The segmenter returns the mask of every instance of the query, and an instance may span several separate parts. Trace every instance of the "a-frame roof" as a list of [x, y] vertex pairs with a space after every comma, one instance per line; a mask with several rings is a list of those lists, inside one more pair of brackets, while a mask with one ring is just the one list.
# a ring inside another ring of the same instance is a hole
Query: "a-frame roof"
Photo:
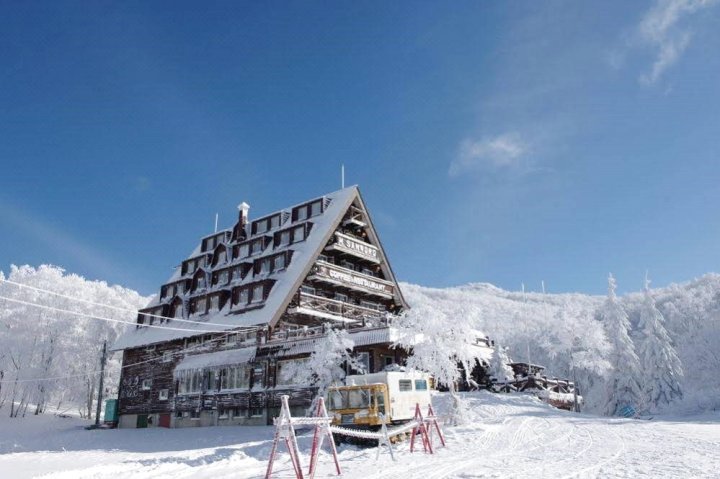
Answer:
[[[274, 254], [284, 249], [292, 250], [292, 260], [285, 270], [273, 275], [274, 284], [262, 308], [254, 309], [238, 314], [230, 312], [230, 302], [221, 310], [215, 313], [202, 316], [201, 321], [211, 323], [206, 326], [202, 324], [169, 321], [164, 325], [190, 330], [182, 331], [130, 326], [114, 345], [113, 350], [119, 350], [194, 336], [211, 331], [220, 331], [268, 325], [273, 326], [278, 322], [298, 289], [328, 242], [332, 237], [350, 206], [354, 204], [365, 212], [368, 233], [372, 242], [378, 249], [382, 258], [381, 267], [385, 278], [395, 284], [396, 295], [394, 300], [397, 304], [407, 308], [406, 304], [372, 223], [357, 186], [352, 186], [326, 195], [322, 197], [325, 207], [320, 215], [309, 218], [307, 222], [313, 225], [304, 242], [292, 244], [286, 248], [270, 248], [269, 254]], [[166, 283], [171, 283], [180, 279], [180, 267], [177, 272]], [[188, 258], [202, 256], [199, 247]], [[246, 225], [246, 231], [250, 232], [252, 221]], [[158, 306], [158, 299], [147, 307]], [[263, 235], [248, 235], [250, 240]], [[292, 207], [278, 213], [292, 211]], [[289, 223], [281, 226], [279, 230], [284, 229]]]

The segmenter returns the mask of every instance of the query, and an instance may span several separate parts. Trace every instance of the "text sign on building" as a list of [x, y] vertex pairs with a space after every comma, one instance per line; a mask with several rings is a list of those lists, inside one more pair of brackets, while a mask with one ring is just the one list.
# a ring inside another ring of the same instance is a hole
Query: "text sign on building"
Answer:
[[336, 242], [335, 244], [337, 248], [355, 255], [361, 257], [368, 259], [375, 262], [380, 262], [379, 252], [376, 247], [346, 235], [336, 232]]
[[355, 286], [367, 290], [391, 296], [393, 295], [393, 287], [389, 284], [375, 280], [368, 276], [344, 270], [324, 264], [318, 264], [313, 274], [338, 282], [351, 286]]

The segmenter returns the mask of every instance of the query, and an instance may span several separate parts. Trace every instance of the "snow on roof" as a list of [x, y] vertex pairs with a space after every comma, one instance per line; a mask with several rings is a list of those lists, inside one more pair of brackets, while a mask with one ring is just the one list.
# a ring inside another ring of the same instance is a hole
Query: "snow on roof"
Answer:
[[192, 370], [218, 366], [223, 366], [247, 363], [254, 359], [256, 349], [255, 346], [238, 349], [234, 349], [203, 354], [189, 355], [182, 359], [175, 368], [175, 372], [188, 370]]
[[[291, 261], [285, 270], [268, 276], [275, 282], [262, 308], [236, 314], [229, 313], [227, 308], [215, 313], [202, 316], [203, 320], [214, 324], [206, 326], [199, 324], [168, 321], [168, 326], [186, 329], [191, 331], [179, 331], [155, 328], [129, 326], [123, 335], [113, 345], [113, 350], [120, 350], [193, 336], [213, 331], [222, 331], [270, 324], [274, 324], [282, 314], [290, 301], [293, 293], [297, 290], [312, 266], [312, 261], [320, 252], [330, 238], [345, 213], [355, 199], [359, 197], [359, 191], [356, 185], [324, 195], [325, 200], [331, 200], [322, 213], [306, 220], [314, 225], [305, 241], [293, 244], [286, 248], [293, 251]], [[179, 267], [168, 282], [178, 281], [182, 276]], [[264, 254], [253, 259], [278, 252], [283, 250], [269, 248]], [[258, 280], [249, 276], [238, 285], [247, 284]], [[201, 255], [199, 244], [191, 254], [190, 258]], [[152, 305], [162, 304], [155, 300]], [[291, 210], [294, 206], [279, 212]], [[297, 204], [303, 206], [308, 201]], [[286, 223], [280, 230], [290, 225]]]

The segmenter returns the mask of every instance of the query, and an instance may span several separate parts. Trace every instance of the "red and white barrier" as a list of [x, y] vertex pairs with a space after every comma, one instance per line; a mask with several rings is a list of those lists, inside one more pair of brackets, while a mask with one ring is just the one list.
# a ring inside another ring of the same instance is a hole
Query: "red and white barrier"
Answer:
[[280, 440], [284, 440], [289, 452], [292, 465], [297, 479], [304, 479], [302, 467], [297, 440], [294, 430], [294, 425], [315, 425], [314, 431], [308, 476], [310, 479], [314, 477], [320, 450], [325, 439], [328, 437], [338, 476], [342, 475], [330, 426], [331, 419], [327, 414], [323, 398], [319, 398], [315, 416], [311, 417], [292, 418], [288, 402], [289, 396], [284, 394], [281, 398], [281, 408], [280, 415], [275, 420], [276, 429], [265, 479], [271, 478], [275, 458]]
[[276, 429], [265, 479], [271, 479], [274, 462], [281, 439], [286, 444], [297, 479], [304, 479], [298, 445], [294, 429], [294, 425], [315, 425], [314, 430], [308, 474], [309, 479], [313, 478], [316, 471], [319, 454], [324, 442], [328, 440], [338, 475], [342, 475], [334, 440], [333, 434], [337, 434], [367, 439], [378, 439], [378, 446], [377, 459], [380, 453], [381, 446], [386, 445], [394, 462], [395, 458], [390, 438], [406, 432], [411, 431], [410, 452], [414, 452], [415, 439], [420, 436], [425, 453], [433, 454], [433, 429], [437, 434], [442, 446], [446, 446], [445, 440], [431, 405], [428, 408], [427, 415], [423, 417], [419, 404], [416, 404], [414, 420], [388, 430], [384, 417], [382, 423], [381, 430], [376, 432], [332, 426], [322, 397], [318, 399], [318, 404], [314, 416], [292, 418], [288, 402], [289, 396], [283, 395], [281, 399], [281, 409], [280, 414], [275, 420]]

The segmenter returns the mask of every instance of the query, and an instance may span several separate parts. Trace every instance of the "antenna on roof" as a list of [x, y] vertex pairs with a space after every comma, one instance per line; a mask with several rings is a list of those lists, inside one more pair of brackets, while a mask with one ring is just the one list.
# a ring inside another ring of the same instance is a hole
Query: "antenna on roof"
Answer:
[[219, 215], [220, 214], [216, 213], [215, 218], [215, 223], [214, 232], [217, 233], [218, 227], [218, 223]]
[[345, 187], [345, 171], [344, 164], [342, 164], [341, 167], [341, 188], [344, 189]]

